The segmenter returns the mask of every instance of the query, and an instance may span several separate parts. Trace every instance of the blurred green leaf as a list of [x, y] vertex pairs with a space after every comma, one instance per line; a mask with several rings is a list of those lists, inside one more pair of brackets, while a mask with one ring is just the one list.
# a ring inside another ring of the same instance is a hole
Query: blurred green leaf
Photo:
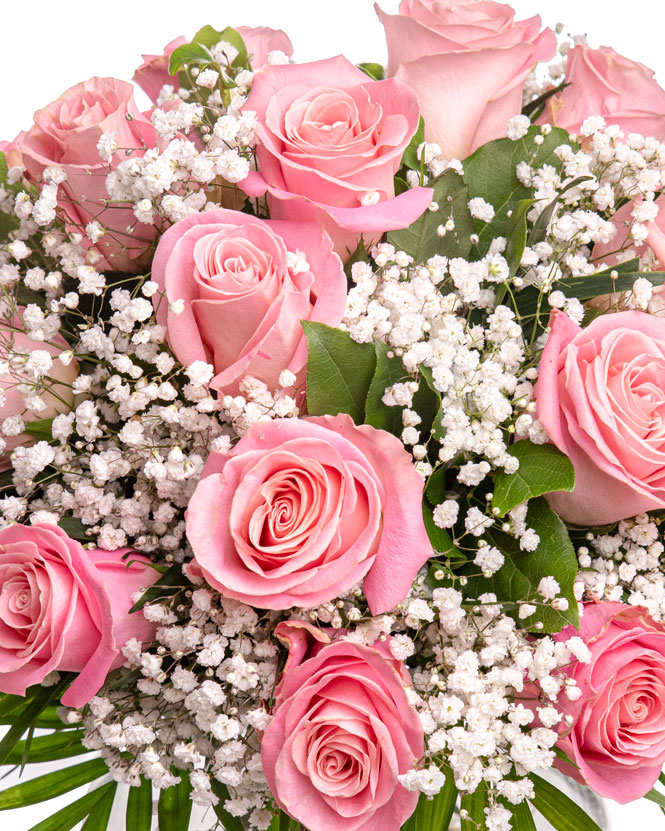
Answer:
[[192, 788], [187, 771], [177, 770], [181, 780], [178, 784], [161, 791], [158, 804], [158, 811], [159, 831], [188, 831], [192, 807], [190, 796]]
[[144, 777], [141, 777], [141, 785], [138, 787], [130, 787], [127, 804], [126, 813], [126, 827], [127, 831], [151, 831], [153, 802], [152, 793], [152, 782]]

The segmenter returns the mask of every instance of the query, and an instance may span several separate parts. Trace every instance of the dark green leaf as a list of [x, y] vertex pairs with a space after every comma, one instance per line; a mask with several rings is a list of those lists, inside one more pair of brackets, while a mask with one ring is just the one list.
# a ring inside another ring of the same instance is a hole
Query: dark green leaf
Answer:
[[518, 164], [524, 160], [537, 169], [548, 163], [560, 170], [561, 162], [554, 154], [554, 149], [563, 144], [571, 144], [567, 132], [559, 128], [553, 128], [540, 145], [534, 144], [534, 138], [542, 135], [539, 127], [533, 126], [523, 139], [516, 141], [506, 138], [486, 143], [464, 162], [464, 177], [470, 198], [481, 197], [493, 206], [496, 214], [490, 223], [477, 222], [476, 227], [479, 238], [478, 252], [482, 257], [486, 253], [492, 240], [498, 236], [509, 237], [511, 217], [519, 202], [533, 197], [533, 189], [525, 186], [517, 179], [516, 170]]
[[494, 476], [492, 507], [499, 511], [499, 516], [503, 516], [518, 505], [532, 498], [555, 491], [573, 491], [575, 482], [574, 468], [568, 457], [551, 444], [536, 445], [527, 439], [516, 443], [509, 448], [508, 453], [519, 460], [519, 469], [513, 474], [497, 471]]
[[353, 265], [357, 262], [369, 262], [369, 257], [363, 239], [361, 238], [354, 252], [350, 252], [350, 257], [345, 261], [344, 268], [345, 272], [348, 279], [351, 280], [351, 270]]
[[535, 823], [528, 802], [525, 801], [516, 805], [511, 805], [510, 807], [513, 813], [513, 831], [537, 831]]
[[384, 79], [384, 70], [383, 66], [377, 63], [369, 62], [364, 62], [357, 65], [360, 70], [373, 80], [379, 81]]
[[568, 599], [569, 609], [563, 613], [548, 606], [538, 606], [536, 612], [528, 618], [528, 623], [542, 622], [544, 633], [558, 632], [567, 624], [579, 625], [577, 604], [573, 591], [573, 585], [577, 570], [577, 561], [574, 549], [565, 525], [542, 496], [530, 501], [526, 521], [527, 527], [531, 528], [540, 536], [540, 543], [534, 552], [520, 550], [518, 539], [495, 529], [488, 530], [484, 536], [504, 554], [505, 564], [489, 578], [470, 576], [467, 588], [467, 597], [489, 591], [494, 592], [500, 601], [516, 602], [537, 597], [537, 586], [544, 576], [553, 576], [560, 586], [560, 595]]
[[318, 322], [302, 321], [308, 345], [307, 382], [307, 411], [311, 415], [348, 413], [357, 424], [362, 424], [364, 420], [366, 399], [376, 367], [376, 358], [373, 345], [356, 343], [347, 333]]
[[418, 156], [418, 148], [424, 141], [424, 121], [421, 116], [417, 131], [411, 139], [402, 157], [402, 166], [406, 167], [413, 170], [420, 171], [424, 166]]
[[441, 394], [434, 385], [431, 369], [421, 364], [419, 371], [421, 378], [418, 390], [413, 398], [413, 408], [421, 417], [421, 430], [430, 429], [431, 435], [438, 440], [444, 437], [445, 431], [441, 424], [441, 420], [443, 415]]
[[24, 432], [39, 440], [52, 441], [52, 428], [53, 418], [39, 420], [29, 421], [25, 423]]
[[515, 275], [518, 269], [525, 250], [527, 238], [527, 215], [536, 200], [532, 199], [522, 199], [517, 204], [509, 220], [507, 231], [507, 243], [505, 253], [505, 258], [509, 266], [509, 274], [511, 278]]
[[176, 75], [186, 64], [210, 63], [212, 60], [209, 50], [200, 44], [194, 43], [185, 44], [175, 49], [170, 58], [168, 71], [170, 75]]
[[182, 566], [177, 563], [169, 568], [165, 573], [160, 576], [156, 583], [148, 588], [130, 610], [130, 614], [139, 611], [144, 605], [154, 602], [160, 598], [174, 594], [174, 589], [184, 588], [190, 585], [182, 570]]
[[[434, 189], [433, 199], [439, 206], [437, 211], [426, 210], [418, 220], [406, 229], [388, 232], [388, 241], [397, 248], [413, 256], [416, 262], [423, 262], [437, 254], [448, 256], [466, 257], [470, 253], [472, 244], [470, 238], [474, 231], [473, 220], [468, 208], [469, 192], [464, 180], [451, 168], [430, 184]], [[436, 229], [450, 219], [454, 220], [455, 228], [440, 238]]]
[[28, 729], [37, 722], [38, 717], [50, 701], [57, 699], [71, 681], [70, 676], [65, 676], [55, 687], [35, 687], [30, 690], [31, 696], [28, 704], [21, 710], [11, 714], [10, 728], [0, 741], [0, 764], [4, 763], [17, 743]]
[[429, 799], [422, 793], [420, 797], [415, 812], [402, 827], [402, 831], [447, 831], [455, 808], [458, 794], [451, 771], [446, 771], [446, 782], [439, 794]]
[[2, 717], [18, 710], [26, 705], [26, 698], [22, 696], [7, 694], [3, 694], [0, 698], [0, 717]]
[[9, 240], [11, 233], [19, 228], [20, 224], [19, 218], [13, 215], [7, 214], [0, 211], [0, 242]]
[[529, 235], [528, 244], [532, 246], [545, 240], [548, 227], [557, 205], [564, 193], [584, 182], [594, 178], [590, 176], [583, 176], [577, 178], [570, 182], [558, 192], [556, 198], [551, 201], [538, 217]]
[[522, 115], [532, 116], [532, 121], [536, 120], [543, 109], [548, 99], [561, 91], [571, 84], [565, 82], [548, 90], [540, 96], [524, 105], [522, 109]]
[[390, 352], [390, 347], [382, 341], [375, 341], [376, 369], [369, 388], [365, 404], [365, 423], [379, 429], [385, 430], [399, 436], [403, 430], [402, 418], [402, 407], [396, 406], [388, 406], [381, 401], [387, 387], [396, 383], [412, 380], [404, 368], [401, 360]]
[[224, 804], [230, 797], [227, 787], [212, 776], [211, 781], [211, 788], [214, 794], [218, 797], [219, 801], [214, 807], [215, 814], [220, 821], [225, 831], [244, 831], [243, 823], [239, 818], [232, 815], [224, 808]]
[[17, 743], [5, 760], [5, 764], [21, 765], [24, 752], [27, 747], [26, 763], [38, 763], [62, 759], [91, 752], [81, 744], [81, 739], [84, 734], [82, 730], [56, 732], [48, 735], [33, 737], [28, 748], [26, 742], [22, 741]]
[[[115, 798], [118, 783], [114, 782], [104, 788], [105, 792], [92, 809], [81, 831], [107, 831], [109, 821]], [[131, 831], [135, 831], [134, 827], [130, 827]]]
[[181, 779], [180, 783], [161, 791], [158, 804], [159, 831], [188, 831], [192, 805], [190, 794], [192, 788], [187, 771], [178, 770], [177, 773]]
[[152, 792], [152, 782], [142, 776], [140, 787], [131, 787], [129, 792], [126, 811], [126, 829], [133, 831], [151, 831], [152, 821], [152, 809], [153, 805]]
[[530, 777], [534, 785], [535, 796], [531, 801], [534, 806], [557, 831], [601, 831], [598, 825], [576, 803], [548, 782], [532, 773]]
[[76, 824], [89, 815], [96, 805], [107, 797], [108, 793], [114, 793], [117, 784], [113, 782], [98, 788], [86, 794], [74, 802], [69, 804], [46, 819], [33, 826], [29, 831], [70, 831]]
[[73, 517], [64, 516], [58, 520], [58, 525], [72, 538], [82, 542], [90, 542], [91, 535], [85, 532], [89, 531], [91, 526], [85, 526], [80, 519]]
[[427, 500], [423, 500], [423, 517], [424, 523], [431, 545], [440, 555], [454, 559], [465, 559], [464, 555], [456, 546], [448, 530], [439, 527], [434, 523], [433, 514], [433, 508]]
[[461, 804], [461, 810], [468, 812], [468, 819], [461, 819], [461, 831], [486, 831], [486, 816], [484, 810], [489, 805], [488, 800], [486, 783], [481, 781], [474, 793], [466, 793], [462, 795]]
[[108, 772], [108, 767], [102, 759], [97, 758], [79, 764], [54, 771], [19, 784], [0, 792], [0, 810], [7, 810], [41, 802], [71, 791], [98, 778]]

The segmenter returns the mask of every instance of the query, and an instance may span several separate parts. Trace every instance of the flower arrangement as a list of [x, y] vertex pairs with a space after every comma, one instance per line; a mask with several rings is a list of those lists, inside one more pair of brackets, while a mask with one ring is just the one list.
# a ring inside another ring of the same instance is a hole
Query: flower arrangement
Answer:
[[396, 15], [376, 9], [388, 42], [388, 67], [333, 58], [298, 64], [284, 31], [207, 26], [145, 58], [133, 77], [154, 101], [149, 113], [138, 111], [129, 82], [92, 77], [36, 113], [32, 127], [0, 147], [0, 714], [8, 730], [0, 740], [0, 762], [17, 766], [94, 755], [0, 792], [0, 810], [38, 802], [93, 782], [88, 792], [30, 831], [106, 831], [120, 785], [128, 787], [124, 831], [171, 831], [188, 831], [193, 810], [207, 809], [224, 831], [448, 831], [532, 831], [540, 814], [558, 831], [599, 831], [597, 823], [546, 778], [553, 768], [621, 804], [645, 797], [665, 808], [665, 793], [656, 789], [665, 759], [665, 586], [661, 524], [665, 504], [665, 230], [658, 207], [665, 182], [665, 94], [645, 66], [542, 27], [539, 17], [517, 22], [510, 7], [496, 2], [403, 0]]

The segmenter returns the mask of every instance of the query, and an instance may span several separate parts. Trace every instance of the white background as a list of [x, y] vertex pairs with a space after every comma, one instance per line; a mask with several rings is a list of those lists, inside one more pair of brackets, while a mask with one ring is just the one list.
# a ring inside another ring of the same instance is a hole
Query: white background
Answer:
[[[296, 61], [308, 61], [343, 53], [352, 61], [385, 61], [386, 53], [383, 31], [375, 17], [372, 0], [242, 0], [236, 5], [224, 0], [115, 0], [103, 4], [89, 0], [22, 0], [10, 3], [5, 0], [0, 7], [0, 139], [12, 139], [20, 130], [29, 128], [33, 111], [49, 103], [71, 85], [95, 75], [131, 79], [134, 70], [141, 62], [141, 53], [160, 54], [164, 45], [178, 34], [190, 37], [205, 23], [221, 29], [228, 25], [262, 25], [285, 29], [294, 44]], [[521, 18], [541, 13], [544, 23], [553, 27], [560, 20], [569, 34], [588, 34], [592, 46], [609, 45], [629, 57], [650, 66], [665, 85], [665, 50], [663, 46], [665, 3], [659, 0], [515, 0], [511, 3]], [[612, 806], [612, 831], [625, 831], [641, 824], [645, 831], [665, 830], [665, 819], [656, 806], [643, 801], [635, 806]], [[27, 831], [38, 821], [69, 800], [66, 796], [45, 805], [8, 812], [0, 817], [8, 831]], [[382, 0], [382, 8], [394, 13], [400, 0]], [[137, 94], [138, 103], [147, 104], [147, 100]]]

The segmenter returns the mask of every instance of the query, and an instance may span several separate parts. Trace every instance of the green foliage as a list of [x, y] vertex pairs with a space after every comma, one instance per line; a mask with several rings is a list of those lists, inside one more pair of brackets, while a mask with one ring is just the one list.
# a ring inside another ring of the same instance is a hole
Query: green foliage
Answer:
[[102, 791], [102, 794], [91, 810], [88, 817], [83, 826], [81, 831], [107, 831], [107, 828], [115, 797], [117, 788], [117, 783], [113, 782], [98, 789]]
[[[101, 805], [109, 805], [108, 811], [110, 812], [117, 785], [114, 781], [87, 793], [77, 800], [67, 805], [51, 816], [32, 827], [29, 831], [70, 831], [75, 825], [88, 816], [94, 817], [96, 808]], [[83, 831], [105, 831], [108, 820], [108, 816], [105, 825], [85, 823]], [[95, 815], [100, 818], [100, 813]]]
[[357, 65], [357, 67], [367, 75], [371, 79], [377, 81], [383, 80], [385, 76], [383, 65], [372, 62], [364, 62]]
[[[470, 237], [474, 230], [473, 220], [468, 208], [469, 191], [464, 179], [450, 168], [430, 184], [434, 190], [433, 200], [440, 207], [435, 211], [427, 211], [407, 229], [388, 232], [388, 241], [398, 249], [410, 254], [416, 262], [423, 262], [436, 254], [448, 256], [467, 257], [471, 251], [472, 246]], [[445, 225], [449, 219], [453, 219], [456, 228], [442, 237], [437, 236], [437, 228], [441, 225]]]
[[[536, 169], [548, 163], [559, 170], [561, 163], [554, 151], [559, 145], [571, 143], [568, 132], [556, 127], [546, 136], [542, 136], [539, 126], [530, 127], [526, 136], [517, 141], [506, 138], [492, 141], [480, 147], [464, 163], [464, 180], [468, 188], [469, 198], [482, 197], [494, 207], [495, 215], [491, 222], [487, 223], [476, 220], [475, 228], [479, 238], [477, 249], [479, 256], [485, 256], [492, 240], [499, 236], [510, 238], [514, 213], [520, 202], [533, 198], [533, 189], [525, 186], [517, 178], [516, 169], [519, 162], [526, 162]], [[533, 144], [535, 136], [541, 136], [544, 141], [539, 145]]]
[[402, 159], [402, 167], [418, 171], [424, 171], [424, 164], [418, 157], [418, 147], [425, 141], [424, 132], [425, 126], [424, 121], [421, 117], [416, 131], [405, 150]]
[[26, 421], [24, 431], [28, 434], [38, 440], [52, 441], [52, 428], [53, 418]]
[[81, 740], [84, 734], [82, 730], [65, 730], [46, 735], [33, 737], [29, 740], [17, 742], [5, 760], [5, 764], [19, 765], [24, 764], [40, 763], [68, 758], [76, 755], [80, 755], [91, 752], [82, 745]]
[[130, 614], [139, 611], [145, 605], [174, 594], [190, 585], [182, 570], [182, 566], [176, 562], [164, 573], [159, 578], [153, 585], [148, 588], [130, 610]]
[[58, 525], [72, 538], [82, 542], [90, 542], [90, 536], [87, 532], [90, 528], [84, 525], [80, 519], [73, 517], [61, 517], [58, 521]]
[[152, 794], [152, 782], [144, 777], [141, 777], [141, 783], [139, 787], [131, 787], [128, 796], [126, 811], [126, 829], [133, 831], [151, 831], [152, 823], [152, 809], [153, 805]]
[[[423, 501], [423, 518], [430, 542], [435, 550], [442, 556], [454, 559], [464, 559], [464, 555], [456, 546], [448, 530], [438, 527], [433, 521], [433, 508], [445, 500], [446, 480], [446, 466], [439, 466], [429, 478], [425, 490], [425, 497]], [[438, 569], [438, 564], [432, 567], [433, 572]]]
[[461, 831], [487, 831], [486, 819], [484, 809], [489, 805], [488, 801], [487, 786], [485, 782], [481, 782], [473, 793], [466, 793], [462, 795], [461, 804], [461, 809], [467, 812], [469, 818], [461, 820]]
[[[28, 730], [40, 725], [39, 720], [40, 715], [51, 701], [58, 700], [61, 694], [71, 681], [71, 677], [67, 674], [55, 687], [46, 687], [36, 686], [29, 689], [24, 706], [11, 710], [6, 722], [10, 724], [10, 728], [0, 741], [0, 764], [4, 763], [12, 752], [16, 744]], [[0, 801], [5, 792], [0, 794]]]
[[402, 408], [385, 405], [382, 401], [386, 388], [396, 383], [408, 381], [412, 378], [406, 373], [401, 360], [390, 353], [390, 347], [383, 342], [377, 340], [374, 344], [376, 359], [376, 368], [367, 393], [365, 404], [365, 423], [379, 429], [385, 430], [399, 436], [403, 428], [401, 417]]
[[[579, 625], [577, 606], [573, 591], [573, 585], [577, 570], [577, 561], [574, 549], [565, 525], [542, 496], [530, 501], [525, 523], [540, 536], [540, 543], [534, 552], [520, 550], [518, 539], [492, 528], [483, 535], [504, 554], [505, 564], [489, 578], [470, 576], [467, 591], [468, 596], [489, 591], [494, 592], [500, 600], [516, 602], [536, 597], [536, 590], [541, 579], [546, 576], [553, 576], [560, 586], [560, 595], [568, 599], [569, 609], [563, 613], [548, 606], [538, 606], [536, 612], [528, 618], [529, 626], [538, 621], [543, 623], [543, 633], [559, 632], [567, 624]], [[477, 572], [477, 567], [469, 567], [470, 573]]]
[[520, 464], [519, 469], [513, 474], [497, 471], [494, 476], [492, 507], [498, 510], [499, 516], [503, 516], [509, 511], [529, 499], [555, 491], [573, 491], [575, 482], [574, 468], [566, 455], [550, 444], [537, 445], [527, 440], [517, 442], [509, 448], [508, 453], [518, 459]]
[[307, 410], [310, 415], [348, 413], [356, 424], [363, 424], [365, 415], [365, 402], [376, 367], [376, 357], [373, 345], [356, 343], [347, 333], [318, 322], [303, 321], [302, 325], [308, 342], [307, 383]]
[[534, 786], [535, 796], [531, 801], [533, 805], [557, 831], [601, 831], [598, 825], [574, 802], [550, 783], [532, 773], [530, 777]]
[[211, 788], [214, 794], [218, 797], [219, 801], [217, 805], [215, 805], [213, 809], [222, 826], [225, 831], [244, 831], [244, 827], [242, 821], [225, 810], [224, 803], [231, 798], [227, 787], [212, 776], [211, 781]]
[[19, 784], [6, 789], [0, 793], [0, 811], [26, 806], [50, 799], [73, 790], [98, 778], [108, 772], [108, 767], [102, 759], [97, 758], [69, 767], [54, 771]]
[[247, 52], [244, 42], [239, 34], [235, 29], [228, 27], [221, 32], [208, 25], [201, 28], [195, 35], [191, 43], [183, 45], [174, 50], [169, 60], [169, 75], [175, 75], [188, 64], [204, 65], [214, 63], [212, 56], [209, 50], [219, 42], [224, 41], [232, 45], [238, 52], [231, 66], [243, 66], [247, 61]]
[[512, 827], [513, 831], [537, 831], [534, 819], [530, 808], [528, 802], [525, 801], [516, 805], [511, 805], [510, 808], [513, 813]]
[[192, 808], [190, 793], [192, 788], [187, 771], [179, 770], [175, 772], [180, 776], [181, 781], [177, 784], [160, 792], [158, 807], [158, 813], [159, 831], [188, 831]]
[[454, 778], [450, 770], [446, 770], [446, 781], [442, 789], [437, 795], [430, 799], [421, 793], [415, 812], [402, 827], [401, 831], [447, 831], [455, 808], [458, 792], [454, 782]]

